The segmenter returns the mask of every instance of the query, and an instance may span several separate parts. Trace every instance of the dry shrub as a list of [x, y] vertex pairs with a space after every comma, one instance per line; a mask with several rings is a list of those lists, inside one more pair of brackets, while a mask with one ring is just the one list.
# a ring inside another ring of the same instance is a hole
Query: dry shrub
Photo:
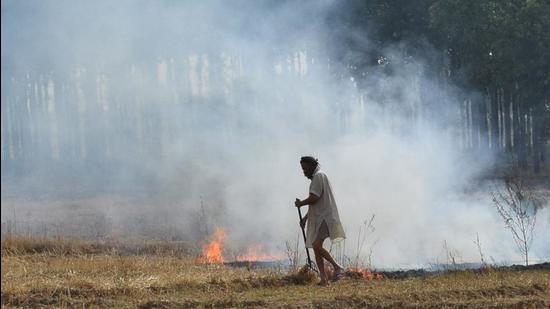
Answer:
[[491, 192], [495, 208], [504, 221], [506, 228], [511, 231], [517, 249], [523, 256], [526, 266], [529, 266], [529, 252], [533, 242], [538, 210], [542, 208], [546, 203], [545, 197], [539, 193], [525, 181], [517, 175], [505, 176], [503, 190], [497, 187]]
[[230, 284], [225, 283], [223, 284], [218, 281], [211, 281], [210, 284], [218, 287], [222, 286], [227, 288], [231, 288], [236, 290], [241, 291], [257, 288], [272, 287], [279, 287], [287, 285], [304, 285], [309, 284], [315, 281], [316, 274], [306, 265], [296, 271], [282, 277], [274, 274], [258, 277], [250, 276], [247, 278], [239, 278], [231, 280]]
[[8, 234], [1, 241], [1, 251], [2, 255], [10, 254], [13, 255], [26, 254], [45, 253], [54, 255], [83, 254], [95, 253], [98, 248], [90, 242], [68, 239], [59, 237], [55, 238], [19, 236]]
[[65, 255], [100, 254], [129, 255], [151, 255], [174, 256], [187, 256], [191, 252], [189, 244], [182, 242], [158, 240], [126, 242], [114, 241], [103, 242], [88, 240], [75, 239], [60, 237], [49, 238], [47, 237], [21, 236], [10, 234], [6, 234], [1, 241], [1, 251], [2, 255], [40, 254]]
[[114, 246], [118, 253], [124, 255], [148, 255], [171, 256], [186, 256], [191, 254], [190, 246], [188, 243], [179, 241], [150, 240], [152, 241], [143, 241], [131, 243], [119, 243]]
[[490, 265], [484, 264], [478, 269], [474, 269], [473, 272], [477, 274], [488, 274], [492, 273], [496, 271], [496, 268]]

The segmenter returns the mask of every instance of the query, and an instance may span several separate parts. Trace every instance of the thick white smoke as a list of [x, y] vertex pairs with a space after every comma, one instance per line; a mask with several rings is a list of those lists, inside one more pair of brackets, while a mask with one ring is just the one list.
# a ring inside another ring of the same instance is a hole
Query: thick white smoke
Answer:
[[[87, 126], [98, 126], [97, 141], [107, 137], [116, 141], [109, 151], [121, 164], [103, 174], [91, 170], [89, 179], [77, 178], [76, 182], [101, 184], [107, 176], [111, 187], [124, 188], [124, 194], [85, 191], [86, 199], [76, 199], [70, 194], [54, 194], [52, 203], [21, 204], [21, 194], [11, 198], [13, 189], [3, 182], [2, 197], [3, 221], [11, 216], [13, 207], [27, 216], [50, 222], [60, 219], [40, 215], [50, 206], [67, 221], [78, 221], [76, 208], [106, 219], [108, 233], [152, 235], [165, 228], [192, 239], [215, 226], [224, 226], [228, 232], [228, 245], [235, 248], [257, 243], [282, 251], [286, 240], [295, 240], [299, 232], [293, 199], [306, 197], [309, 183], [300, 172], [299, 159], [302, 155], [316, 155], [332, 182], [347, 235], [346, 255], [355, 255], [359, 226], [374, 213], [376, 230], [369, 237], [363, 256], [372, 248], [375, 267], [408, 266], [446, 261], [443, 243], [459, 253], [462, 262], [480, 262], [475, 240], [478, 232], [485, 254], [502, 263], [521, 260], [484, 190], [470, 190], [471, 182], [484, 167], [485, 160], [473, 160], [460, 150], [457, 98], [435, 80], [428, 80], [422, 60], [408, 61], [397, 72], [372, 74], [359, 89], [340, 61], [327, 52], [329, 30], [324, 18], [336, 8], [333, 1], [25, 1], [2, 1], [2, 62], [18, 73], [43, 63], [53, 74], [69, 75], [83, 68], [104, 78], [105, 98], [79, 97], [76, 104], [103, 104], [131, 118], [141, 107], [158, 117], [161, 135], [144, 150], [136, 146], [140, 140], [126, 137], [147, 124], [88, 122]], [[60, 144], [73, 142], [69, 121], [78, 114], [54, 119], [35, 118], [35, 125], [49, 128], [54, 120]], [[540, 237], [549, 229], [549, 213], [541, 212], [532, 256], [548, 259], [550, 252]], [[27, 172], [16, 186], [48, 187], [49, 166], [40, 166], [39, 170]], [[443, 99], [435, 116], [427, 116], [419, 88], [422, 83]], [[399, 62], [399, 50], [387, 52]], [[88, 138], [88, 148], [100, 146]], [[2, 69], [2, 83], [10, 75]], [[68, 230], [77, 235], [77, 226]], [[62, 178], [66, 173], [54, 172]]]

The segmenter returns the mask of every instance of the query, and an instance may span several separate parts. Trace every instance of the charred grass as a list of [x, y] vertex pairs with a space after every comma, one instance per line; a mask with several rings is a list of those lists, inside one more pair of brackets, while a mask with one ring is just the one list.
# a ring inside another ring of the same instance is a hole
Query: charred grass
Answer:
[[63, 251], [47, 250], [13, 250], [3, 242], [2, 253], [2, 273], [1, 302], [3, 307], [126, 307], [153, 308], [236, 307], [369, 307], [381, 308], [392, 307], [507, 307], [542, 308], [550, 306], [550, 269], [489, 269], [485, 271], [458, 271], [442, 273], [436, 275], [367, 281], [362, 278], [348, 277], [324, 287], [315, 286], [315, 278], [310, 272], [292, 273], [277, 270], [236, 268], [219, 265], [206, 265], [196, 264], [192, 256], [156, 252], [131, 255], [116, 254], [117, 250], [110, 250], [87, 253], [76, 250]]

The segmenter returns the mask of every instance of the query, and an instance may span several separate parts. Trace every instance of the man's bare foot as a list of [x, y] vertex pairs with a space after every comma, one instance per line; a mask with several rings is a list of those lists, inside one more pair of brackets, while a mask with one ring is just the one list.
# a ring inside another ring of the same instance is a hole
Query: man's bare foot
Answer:
[[335, 270], [332, 279], [333, 282], [337, 281], [343, 278], [345, 274], [345, 272], [343, 268], [339, 267], [336, 269]]

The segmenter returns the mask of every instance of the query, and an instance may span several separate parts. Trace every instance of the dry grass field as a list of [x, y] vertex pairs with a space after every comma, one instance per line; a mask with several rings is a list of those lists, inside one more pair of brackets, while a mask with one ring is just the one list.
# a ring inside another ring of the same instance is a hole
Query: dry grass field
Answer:
[[389, 307], [491, 307], [550, 308], [550, 269], [531, 270], [489, 269], [482, 271], [456, 271], [424, 276], [399, 279], [366, 280], [358, 277], [348, 277], [324, 287], [316, 286], [314, 277], [306, 273], [293, 273], [280, 269], [259, 269], [235, 268], [227, 266], [197, 264], [193, 256], [187, 255], [181, 250], [167, 250], [167, 246], [162, 244], [133, 247], [132, 251], [123, 251], [115, 246], [98, 246], [80, 241], [26, 239], [7, 237], [2, 240], [1, 302], [3, 307], [127, 307], [154, 308], [223, 307], [374, 307], [378, 308]]

